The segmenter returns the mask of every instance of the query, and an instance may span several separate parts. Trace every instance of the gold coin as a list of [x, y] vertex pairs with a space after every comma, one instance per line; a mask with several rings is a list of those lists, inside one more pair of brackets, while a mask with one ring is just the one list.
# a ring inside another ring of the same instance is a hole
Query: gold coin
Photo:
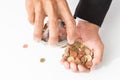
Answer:
[[69, 48], [68, 46], [65, 50], [65, 53], [69, 53]]
[[85, 46], [82, 44], [81, 43], [80, 48], [83, 48]]
[[94, 53], [92, 51], [88, 54], [93, 57], [94, 55]]
[[70, 52], [68, 47], [67, 49], [66, 47], [65, 51], [64, 56], [67, 57], [71, 54], [68, 53]]
[[82, 49], [80, 48], [77, 49], [80, 51], [82, 51]]
[[77, 48], [79, 48], [81, 44], [81, 43], [77, 41], [77, 43], [76, 41], [73, 45]]
[[61, 56], [66, 58], [69, 57], [69, 53], [65, 53]]
[[79, 52], [78, 48], [74, 46], [70, 47], [70, 51], [71, 50], [75, 52]]
[[67, 58], [67, 61], [70, 62], [74, 62], [74, 57], [71, 56]]
[[87, 63], [86, 61], [85, 67], [89, 69], [91, 68], [93, 64], [92, 61], [88, 61]]
[[40, 58], [40, 62], [42, 63], [45, 62], [45, 58]]
[[85, 64], [87, 62], [87, 58], [84, 56], [82, 57], [80, 58], [82, 59], [80, 59], [83, 64]]
[[79, 58], [75, 58], [75, 61], [73, 61], [77, 64], [81, 64], [81, 62]]
[[75, 52], [71, 50], [70, 51], [70, 56], [75, 57], [77, 56], [77, 52]]
[[81, 51], [79, 52], [77, 57], [80, 58], [84, 56], [85, 54], [85, 52]]
[[87, 60], [87, 61], [91, 61], [92, 59], [91, 55], [85, 55], [85, 56]]
[[85, 51], [86, 47], [87, 46], [83, 46], [81, 49], [81, 51]]
[[86, 47], [85, 52], [86, 54], [90, 54], [90, 50], [87, 48]]

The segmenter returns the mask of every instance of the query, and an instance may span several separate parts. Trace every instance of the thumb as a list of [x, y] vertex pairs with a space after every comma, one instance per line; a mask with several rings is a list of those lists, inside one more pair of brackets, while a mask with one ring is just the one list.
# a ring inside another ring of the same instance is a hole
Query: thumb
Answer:
[[91, 70], [95, 70], [96, 66], [101, 63], [102, 59], [102, 56], [101, 58], [97, 57], [94, 57], [93, 62], [92, 60], [93, 66], [92, 64]]
[[92, 59], [93, 64], [91, 68], [91, 70], [94, 70], [98, 64], [100, 64], [102, 62], [103, 54], [103, 48], [100, 49], [100, 48], [94, 52], [94, 56], [93, 61]]

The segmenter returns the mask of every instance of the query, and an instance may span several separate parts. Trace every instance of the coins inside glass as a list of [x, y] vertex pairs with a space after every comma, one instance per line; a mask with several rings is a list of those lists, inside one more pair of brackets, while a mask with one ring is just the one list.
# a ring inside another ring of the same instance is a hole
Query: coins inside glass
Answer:
[[[67, 40], [67, 34], [64, 22], [60, 21], [59, 22], [59, 26], [58, 24], [59, 29], [58, 40], [59, 42]], [[49, 22], [45, 23], [42, 31], [42, 40], [46, 42], [48, 42], [49, 36], [49, 32], [48, 23]]]

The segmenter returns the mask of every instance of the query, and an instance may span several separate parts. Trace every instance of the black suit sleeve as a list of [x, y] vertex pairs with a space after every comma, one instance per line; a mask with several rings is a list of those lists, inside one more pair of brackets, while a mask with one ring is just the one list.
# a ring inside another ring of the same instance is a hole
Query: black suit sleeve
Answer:
[[109, 8], [112, 1], [113, 0], [80, 0], [80, 1], [76, 9], [74, 17], [76, 18], [77, 17], [84, 19], [99, 26], [101, 26], [102, 23]]

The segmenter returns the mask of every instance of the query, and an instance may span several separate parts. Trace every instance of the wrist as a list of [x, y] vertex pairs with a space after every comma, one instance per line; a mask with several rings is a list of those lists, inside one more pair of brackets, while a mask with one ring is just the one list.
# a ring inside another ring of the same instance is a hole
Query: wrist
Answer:
[[76, 25], [78, 25], [80, 21], [81, 22], [88, 23], [92, 26], [88, 26], [92, 29], [95, 29], [97, 32], [100, 28], [101, 27], [93, 23], [88, 22], [88, 21], [78, 17], [76, 17], [75, 22], [76, 20]]
[[79, 35], [79, 37], [80, 35], [83, 40], [84, 41], [88, 41], [92, 40], [93, 41], [94, 40], [95, 41], [97, 37], [98, 39], [99, 34], [98, 33], [100, 27], [94, 24], [87, 21], [79, 21], [77, 27], [77, 32]]

